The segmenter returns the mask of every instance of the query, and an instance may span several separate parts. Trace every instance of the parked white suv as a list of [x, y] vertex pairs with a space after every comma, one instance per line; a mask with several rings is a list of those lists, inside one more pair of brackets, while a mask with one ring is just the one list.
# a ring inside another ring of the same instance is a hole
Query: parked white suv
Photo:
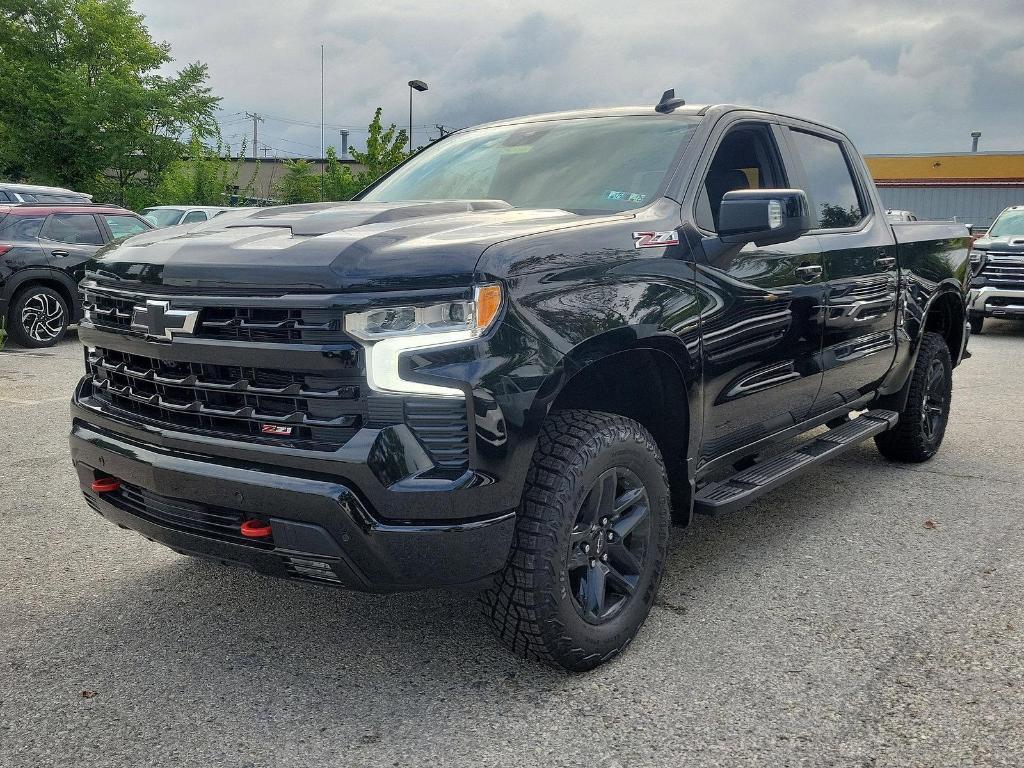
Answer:
[[234, 209], [227, 207], [203, 206], [152, 206], [142, 210], [140, 214], [157, 228], [161, 228], [185, 224], [199, 223], [211, 219], [220, 214]]

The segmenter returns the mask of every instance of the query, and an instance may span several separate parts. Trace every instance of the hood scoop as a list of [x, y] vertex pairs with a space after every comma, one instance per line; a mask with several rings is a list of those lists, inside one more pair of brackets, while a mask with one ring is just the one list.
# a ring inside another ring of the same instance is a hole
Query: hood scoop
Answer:
[[305, 205], [266, 209], [238, 222], [233, 222], [229, 227], [287, 227], [296, 236], [318, 236], [362, 225], [450, 215], [478, 211], [510, 210], [512, 206], [501, 200], [456, 200], [452, 201], [416, 201], [393, 203], [349, 202]]

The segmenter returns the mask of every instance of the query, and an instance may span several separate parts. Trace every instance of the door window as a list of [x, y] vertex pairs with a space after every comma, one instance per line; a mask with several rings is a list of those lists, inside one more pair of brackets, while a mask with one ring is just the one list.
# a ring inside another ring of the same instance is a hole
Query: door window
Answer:
[[728, 132], [715, 153], [701, 189], [697, 196], [695, 214], [697, 226], [707, 231], [716, 232], [722, 199], [727, 192], [748, 189], [778, 188], [786, 186], [774, 142], [767, 125], [746, 123]]
[[43, 220], [41, 216], [28, 217], [22, 216], [8, 216], [4, 223], [0, 226], [0, 238], [16, 242], [30, 241], [38, 238]]
[[103, 245], [103, 238], [96, 220], [92, 214], [52, 214], [47, 220], [42, 229], [41, 237], [59, 242], [72, 244]]
[[205, 212], [199, 211], [191, 211], [186, 215], [182, 221], [182, 224], [186, 224], [206, 221], [207, 219]]
[[816, 227], [822, 229], [831, 229], [857, 226], [864, 218], [864, 212], [854, 179], [841, 144], [837, 141], [821, 136], [790, 128], [790, 136], [794, 150], [804, 169], [806, 189]]
[[147, 230], [148, 228], [138, 219], [132, 216], [124, 215], [103, 215], [114, 240], [130, 236]]

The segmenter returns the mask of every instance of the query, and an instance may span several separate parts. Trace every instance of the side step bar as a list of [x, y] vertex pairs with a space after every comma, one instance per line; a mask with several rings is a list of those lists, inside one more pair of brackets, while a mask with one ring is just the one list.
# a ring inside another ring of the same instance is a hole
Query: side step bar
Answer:
[[741, 508], [767, 492], [773, 490], [819, 464], [834, 458], [857, 446], [866, 440], [896, 426], [900, 417], [896, 412], [885, 410], [872, 410], [816, 437], [804, 444], [785, 453], [757, 464], [723, 481], [708, 483], [697, 490], [694, 500], [694, 511], [699, 514], [720, 515]]

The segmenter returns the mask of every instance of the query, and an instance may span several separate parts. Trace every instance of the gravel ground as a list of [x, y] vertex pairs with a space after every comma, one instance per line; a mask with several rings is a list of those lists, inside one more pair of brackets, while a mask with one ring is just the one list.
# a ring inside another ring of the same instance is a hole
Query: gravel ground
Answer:
[[590, 674], [571, 676], [509, 657], [483, 628], [470, 594], [436, 592], [382, 596], [352, 594], [279, 580], [185, 558], [102, 521], [81, 502], [67, 454], [67, 399], [82, 366], [80, 348], [73, 336], [51, 352], [0, 352], [0, 519], [6, 527], [9, 555], [0, 565], [0, 766], [86, 765], [267, 766], [605, 766], [712, 765], [963, 766], [1024, 764], [1024, 544], [1021, 434], [1024, 429], [1024, 327], [991, 321], [955, 377], [954, 414], [940, 456], [922, 467], [888, 465], [869, 443], [740, 513], [675, 531], [662, 594], [644, 629], [625, 656]]

